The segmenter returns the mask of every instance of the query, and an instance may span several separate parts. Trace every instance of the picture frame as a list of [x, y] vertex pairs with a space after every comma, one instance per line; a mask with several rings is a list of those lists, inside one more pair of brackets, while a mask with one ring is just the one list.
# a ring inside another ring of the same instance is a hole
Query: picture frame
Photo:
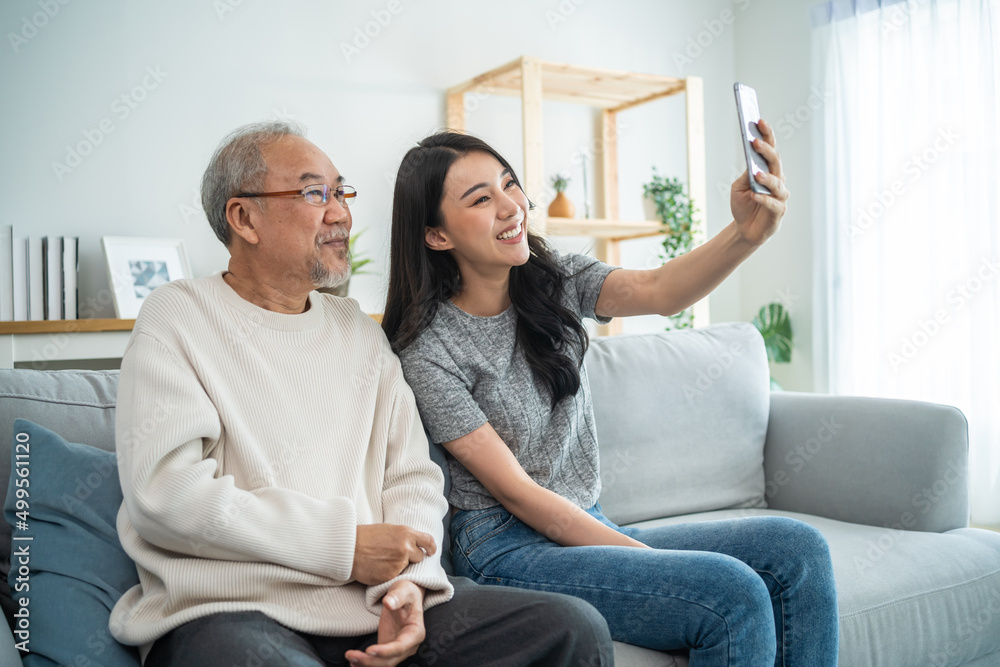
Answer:
[[101, 240], [106, 262], [109, 285], [114, 297], [115, 312], [118, 319], [135, 319], [144, 300], [155, 287], [174, 280], [193, 277], [182, 239], [104, 236]]

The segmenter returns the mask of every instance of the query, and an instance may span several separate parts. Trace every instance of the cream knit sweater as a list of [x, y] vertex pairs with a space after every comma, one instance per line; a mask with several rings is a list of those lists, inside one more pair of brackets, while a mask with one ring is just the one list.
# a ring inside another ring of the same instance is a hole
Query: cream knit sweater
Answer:
[[[370, 588], [351, 579], [357, 525], [383, 522], [408, 526], [432, 534], [440, 549], [445, 502], [441, 472], [431, 460], [412, 393], [380, 328], [351, 301], [311, 292], [307, 312], [291, 315], [264, 310], [240, 298], [218, 274], [206, 278], [176, 281], [159, 287], [145, 300], [123, 358], [118, 395], [116, 432], [119, 471], [124, 498], [116, 523], [123, 548], [136, 562], [141, 583], [125, 593], [113, 610], [109, 627], [121, 643], [145, 646], [185, 622], [216, 612], [258, 610], [292, 629], [321, 635], [356, 636], [376, 630], [383, 596], [391, 582]], [[425, 609], [450, 599], [453, 592], [437, 554], [407, 568], [400, 577], [426, 587]]]

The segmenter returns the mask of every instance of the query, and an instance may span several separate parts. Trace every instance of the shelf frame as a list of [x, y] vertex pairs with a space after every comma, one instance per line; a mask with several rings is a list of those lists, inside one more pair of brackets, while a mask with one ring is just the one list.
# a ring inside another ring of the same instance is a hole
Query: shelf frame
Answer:
[[[533, 232], [543, 235], [589, 236], [596, 239], [595, 256], [608, 264], [621, 265], [619, 245], [622, 241], [663, 235], [665, 227], [656, 221], [626, 222], [619, 219], [617, 116], [619, 112], [662, 98], [679, 94], [685, 94], [685, 130], [687, 142], [687, 179], [690, 198], [697, 205], [692, 232], [695, 246], [706, 241], [707, 195], [703, 80], [698, 77], [679, 78], [581, 66], [545, 61], [529, 56], [523, 56], [446, 90], [446, 126], [453, 130], [466, 132], [465, 98], [467, 94], [520, 96], [522, 100], [524, 166], [522, 182], [528, 198], [539, 202], [545, 192], [542, 101], [574, 102], [601, 109], [603, 197], [603, 218], [572, 220], [534, 216], [531, 223]], [[694, 327], [709, 325], [709, 305], [707, 296], [693, 306]], [[621, 332], [621, 320], [617, 317], [612, 323], [598, 327], [599, 335], [614, 335]]]

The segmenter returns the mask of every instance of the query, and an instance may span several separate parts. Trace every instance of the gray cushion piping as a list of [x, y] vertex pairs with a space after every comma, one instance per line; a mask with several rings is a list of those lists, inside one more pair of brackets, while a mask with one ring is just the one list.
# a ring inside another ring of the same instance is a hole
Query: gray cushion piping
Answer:
[[973, 580], [941, 587], [936, 589], [912, 595], [905, 598], [895, 600], [846, 615], [840, 616], [840, 620], [850, 619], [879, 611], [886, 608], [901, 604], [910, 602], [914, 600], [931, 596], [969, 586], [973, 586], [986, 579], [1000, 575], [1000, 568]]
[[91, 407], [105, 409], [112, 409], [116, 407], [116, 402], [102, 402], [104, 403], [76, 401], [52, 397], [41, 396], [32, 394], [21, 394], [4, 392], [0, 392], [0, 398], [13, 398], [30, 400], [48, 403], [86, 407]]

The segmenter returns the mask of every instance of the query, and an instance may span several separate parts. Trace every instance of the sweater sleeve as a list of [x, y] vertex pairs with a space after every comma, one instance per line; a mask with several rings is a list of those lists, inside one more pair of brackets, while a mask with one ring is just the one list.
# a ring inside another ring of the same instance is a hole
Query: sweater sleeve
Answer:
[[401, 579], [409, 580], [425, 588], [424, 609], [446, 602], [453, 596], [453, 588], [440, 563], [440, 552], [443, 542], [443, 518], [449, 507], [443, 495], [443, 475], [439, 467], [430, 459], [428, 441], [419, 416], [412, 391], [405, 381], [397, 357], [388, 350], [382, 381], [393, 387], [393, 401], [386, 460], [385, 477], [382, 492], [383, 521], [390, 524], [405, 525], [433, 536], [438, 551], [420, 562], [411, 564], [398, 577], [379, 585], [369, 587], [366, 593], [366, 602], [373, 613], [378, 613], [381, 599], [392, 584]]
[[206, 455], [206, 445], [224, 436], [218, 412], [205, 392], [194, 371], [153, 335], [137, 331], [128, 345], [121, 367], [116, 418], [116, 439], [124, 508], [137, 534], [152, 545], [181, 554], [223, 560], [268, 562], [334, 579], [338, 584], [350, 581], [356, 538], [356, 508], [350, 499], [339, 497], [320, 500], [286, 488], [269, 486], [250, 491], [237, 487], [232, 475], [218, 475], [218, 461]]

